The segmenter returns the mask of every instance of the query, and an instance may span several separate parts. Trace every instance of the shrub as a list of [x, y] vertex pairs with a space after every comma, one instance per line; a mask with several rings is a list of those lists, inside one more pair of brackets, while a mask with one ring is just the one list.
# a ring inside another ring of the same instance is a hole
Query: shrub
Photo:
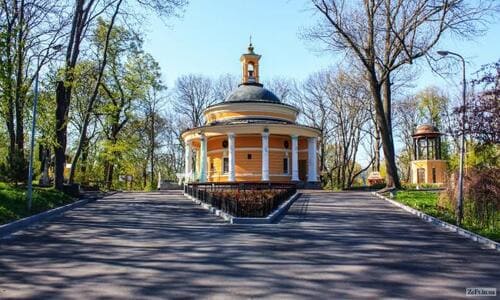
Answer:
[[10, 222], [19, 218], [18, 216], [11, 211], [4, 207], [0, 206], [0, 224], [2, 224]]
[[252, 217], [265, 217], [287, 197], [288, 190], [269, 189], [259, 190], [240, 190], [236, 189], [234, 190], [220, 190], [208, 192], [208, 196], [219, 201], [224, 202], [226, 206], [231, 207], [234, 211], [230, 209], [229, 213], [236, 214], [239, 216]]
[[492, 168], [493, 169], [474, 170], [468, 174], [464, 183], [464, 195], [466, 199], [467, 211], [481, 226], [496, 226], [497, 216], [500, 210], [500, 169]]
[[0, 164], [0, 173], [2, 176], [1, 180], [5, 180], [16, 183], [21, 182], [25, 182], [27, 177], [28, 171], [28, 166], [26, 160], [22, 154], [16, 151], [12, 156], [8, 158], [6, 162]]
[[[464, 179], [464, 201], [463, 206], [464, 218], [464, 222], [474, 226], [495, 228], [499, 226], [500, 210], [500, 169], [496, 168], [482, 169], [469, 169]], [[455, 209], [458, 190], [458, 175], [454, 174], [453, 179], [445, 192], [440, 196], [439, 205]]]

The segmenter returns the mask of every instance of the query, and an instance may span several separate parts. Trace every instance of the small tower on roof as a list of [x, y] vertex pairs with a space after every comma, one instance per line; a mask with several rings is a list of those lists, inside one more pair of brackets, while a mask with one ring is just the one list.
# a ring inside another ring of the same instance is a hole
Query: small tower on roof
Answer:
[[254, 48], [251, 39], [251, 35], [247, 53], [241, 55], [240, 60], [242, 64], [242, 84], [251, 84], [260, 85], [259, 80], [259, 61], [262, 55], [259, 55], [254, 52]]

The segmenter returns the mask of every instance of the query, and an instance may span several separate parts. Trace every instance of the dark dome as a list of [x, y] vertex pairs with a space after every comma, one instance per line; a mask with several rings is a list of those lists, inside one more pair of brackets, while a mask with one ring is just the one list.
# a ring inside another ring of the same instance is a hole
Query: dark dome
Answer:
[[442, 135], [441, 134], [438, 129], [438, 128], [430, 124], [422, 124], [418, 126], [417, 127], [413, 135], [414, 137], [423, 136], [427, 136], [431, 137], [436, 136]]
[[233, 90], [225, 100], [225, 102], [243, 102], [247, 101], [252, 102], [256, 101], [263, 102], [267, 102], [280, 103], [280, 99], [270, 91], [266, 89], [260, 84], [241, 84], [237, 89]]

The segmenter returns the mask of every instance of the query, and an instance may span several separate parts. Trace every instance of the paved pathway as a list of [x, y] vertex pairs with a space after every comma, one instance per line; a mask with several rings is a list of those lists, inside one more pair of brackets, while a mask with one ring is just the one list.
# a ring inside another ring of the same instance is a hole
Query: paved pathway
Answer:
[[63, 216], [0, 241], [0, 298], [73, 299], [106, 299], [227, 298], [304, 298], [336, 299], [355, 298], [424, 298], [447, 299], [463, 297], [465, 287], [496, 287], [500, 293], [500, 255], [492, 250], [481, 249], [474, 243], [438, 229], [366, 193], [342, 193], [308, 192], [295, 203], [286, 217], [278, 224], [257, 226], [229, 225], [202, 210], [175, 192], [159, 193], [127, 193], [117, 194], [67, 213]]

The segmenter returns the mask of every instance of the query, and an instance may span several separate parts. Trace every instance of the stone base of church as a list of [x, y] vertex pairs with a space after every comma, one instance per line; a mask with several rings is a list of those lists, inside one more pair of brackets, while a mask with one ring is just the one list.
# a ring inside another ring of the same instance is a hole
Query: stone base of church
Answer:
[[299, 181], [301, 182], [296, 182], [298, 188], [301, 189], [313, 189], [322, 190], [322, 187], [321, 182], [317, 181], [318, 182], [307, 182]]

